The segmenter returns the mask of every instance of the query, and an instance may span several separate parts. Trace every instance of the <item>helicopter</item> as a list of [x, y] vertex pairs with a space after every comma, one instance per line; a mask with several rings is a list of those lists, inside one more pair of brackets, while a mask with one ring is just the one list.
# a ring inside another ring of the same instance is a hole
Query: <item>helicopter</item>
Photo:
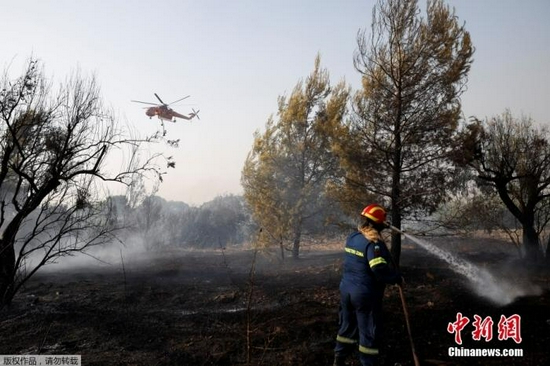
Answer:
[[158, 116], [159, 119], [168, 121], [172, 122], [176, 122], [176, 118], [180, 118], [190, 120], [196, 117], [200, 120], [198, 114], [199, 110], [196, 111], [192, 109], [193, 112], [188, 115], [181, 114], [175, 111], [168, 106], [190, 97], [189, 95], [179, 99], [171, 103], [164, 103], [160, 97], [154, 92], [155, 97], [159, 100], [161, 104], [155, 103], [132, 100], [132, 102], [140, 103], [144, 104], [153, 105], [153, 107], [147, 107], [145, 114], [151, 118], [154, 116]]

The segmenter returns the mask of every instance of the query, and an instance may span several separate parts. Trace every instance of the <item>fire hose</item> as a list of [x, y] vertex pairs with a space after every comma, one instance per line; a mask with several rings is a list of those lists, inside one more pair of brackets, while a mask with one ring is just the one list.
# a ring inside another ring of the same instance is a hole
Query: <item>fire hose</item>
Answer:
[[[409, 319], [408, 308], [405, 299], [402, 286], [401, 284], [398, 286], [403, 310], [409, 339], [412, 353], [415, 366], [421, 366], [415, 350], [414, 342], [412, 336], [411, 328]], [[399, 229], [393, 226], [388, 224], [388, 227], [392, 230], [396, 231], [400, 234], [405, 235], [405, 233]], [[392, 256], [390, 255], [391, 260], [394, 266], [397, 270], [399, 269], [398, 265], [394, 260]]]

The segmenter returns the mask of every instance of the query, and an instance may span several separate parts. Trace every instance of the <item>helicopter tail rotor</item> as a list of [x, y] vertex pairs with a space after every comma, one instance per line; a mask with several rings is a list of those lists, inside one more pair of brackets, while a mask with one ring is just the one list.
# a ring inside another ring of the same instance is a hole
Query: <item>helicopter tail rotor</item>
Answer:
[[192, 109], [193, 113], [193, 117], [196, 117], [199, 121], [200, 119], [200, 118], [198, 114], [201, 111], [199, 110], [195, 110], [194, 108]]

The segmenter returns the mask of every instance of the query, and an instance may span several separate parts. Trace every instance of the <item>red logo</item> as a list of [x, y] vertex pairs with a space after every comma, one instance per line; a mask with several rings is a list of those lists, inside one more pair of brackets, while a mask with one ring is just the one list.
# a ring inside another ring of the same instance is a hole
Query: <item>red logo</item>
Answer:
[[475, 315], [474, 316], [475, 321], [471, 324], [476, 328], [472, 333], [472, 338], [477, 341], [481, 340], [481, 338], [484, 338], [486, 342], [490, 342], [493, 337], [493, 325], [494, 323], [491, 317], [489, 316], [482, 320], [481, 316]]
[[461, 312], [460, 314], [460, 311], [457, 315], [456, 321], [453, 323], [449, 323], [447, 329], [447, 330], [450, 334], [455, 333], [455, 342], [460, 345], [462, 344], [461, 332], [464, 328], [469, 322], [470, 321], [467, 317], [463, 317]]
[[[497, 325], [498, 329], [498, 340], [501, 341], [511, 339], [515, 341], [518, 344], [522, 342], [521, 331], [521, 317], [515, 314], [508, 317], [501, 315], [500, 320]], [[484, 318], [476, 314], [472, 323], [474, 329], [472, 332], [472, 340], [479, 341], [483, 338], [487, 343], [493, 339], [493, 327], [494, 323], [491, 316], [488, 316]], [[458, 312], [456, 317], [456, 321], [448, 324], [447, 329], [448, 332], [455, 335], [455, 341], [458, 345], [462, 345], [462, 338], [461, 333], [464, 328], [470, 323], [470, 319]]]
[[502, 314], [498, 326], [498, 339], [503, 340], [512, 339], [518, 344], [522, 342], [521, 331], [521, 318], [517, 313], [507, 318]]

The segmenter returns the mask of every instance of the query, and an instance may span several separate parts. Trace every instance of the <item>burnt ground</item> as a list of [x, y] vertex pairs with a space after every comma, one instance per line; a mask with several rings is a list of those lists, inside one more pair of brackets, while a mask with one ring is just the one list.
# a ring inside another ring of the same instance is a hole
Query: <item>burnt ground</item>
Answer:
[[[334, 247], [306, 246], [301, 260], [280, 262], [275, 256], [259, 252], [255, 261], [252, 250], [182, 251], [177, 250], [124, 258], [125, 264], [68, 269], [55, 266], [38, 273], [15, 299], [11, 307], [0, 314], [0, 354], [80, 354], [85, 365], [331, 365], [337, 325], [339, 296], [338, 289], [342, 253]], [[504, 307], [498, 307], [473, 294], [464, 278], [451, 271], [446, 265], [410, 243], [405, 243], [402, 255], [402, 267], [407, 283], [404, 289], [416, 350], [422, 365], [550, 365], [550, 313], [549, 272], [545, 270], [524, 270], [525, 263], [513, 259], [509, 250], [501, 250], [507, 245], [478, 241], [451, 239], [438, 240], [473, 261], [521, 284], [530, 281], [545, 289], [541, 295], [521, 298]], [[473, 320], [473, 315], [491, 316], [494, 322], [494, 338], [489, 342], [472, 340], [470, 323], [462, 333], [465, 348], [522, 348], [524, 357], [469, 358], [448, 356], [448, 348], [456, 345], [452, 334], [447, 332], [447, 324], [456, 320], [457, 311]], [[396, 287], [388, 287], [384, 307], [386, 329], [382, 360], [384, 365], [413, 365], [399, 293]], [[497, 324], [501, 315], [510, 316], [515, 314], [521, 315], [521, 344], [497, 338]], [[355, 359], [348, 364], [359, 365]], [[250, 274], [254, 262], [254, 276]]]

